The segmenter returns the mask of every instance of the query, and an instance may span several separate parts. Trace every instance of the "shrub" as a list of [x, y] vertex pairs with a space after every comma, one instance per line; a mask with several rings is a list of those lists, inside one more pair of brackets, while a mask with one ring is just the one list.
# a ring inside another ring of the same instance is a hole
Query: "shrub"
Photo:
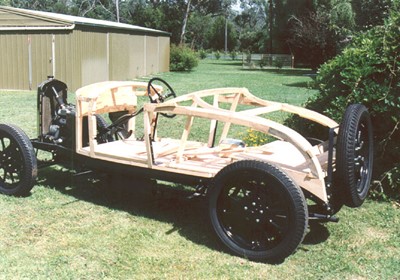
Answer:
[[[400, 188], [400, 170], [399, 166], [400, 152], [400, 39], [398, 33], [400, 27], [400, 11], [393, 11], [384, 26], [376, 27], [354, 39], [352, 45], [346, 48], [343, 53], [321, 67], [317, 79], [319, 87], [319, 94], [314, 96], [307, 102], [306, 107], [324, 113], [339, 122], [345, 109], [350, 103], [362, 103], [368, 107], [371, 113], [374, 130], [375, 151], [374, 177], [382, 192], [387, 196], [399, 198]], [[301, 130], [315, 135], [322, 132], [315, 126], [311, 126], [294, 118], [288, 121]]]
[[264, 56], [264, 54], [259, 62], [259, 65], [261, 69], [264, 67], [269, 65], [269, 60], [271, 59], [267, 56]]
[[252, 62], [252, 58], [251, 53], [247, 53], [246, 56], [246, 63], [251, 63]]
[[235, 51], [231, 51], [230, 54], [231, 59], [234, 60], [237, 58], [237, 53]]
[[217, 61], [218, 60], [219, 60], [221, 56], [221, 53], [218, 51], [216, 51], [214, 55]]
[[284, 65], [284, 61], [283, 59], [278, 57], [278, 58], [275, 59], [273, 64], [274, 64], [275, 67], [279, 69], [282, 69]]
[[244, 135], [240, 135], [241, 139], [242, 137], [243, 142], [245, 142], [247, 146], [260, 146], [265, 144], [268, 143], [271, 137], [266, 134], [263, 133], [250, 128], [249, 128]]
[[198, 65], [198, 57], [195, 52], [191, 49], [185, 46], [181, 46], [171, 45], [170, 56], [170, 67], [171, 71], [189, 71], [191, 70]]
[[204, 49], [200, 49], [202, 50], [199, 50], [198, 54], [199, 54], [200, 59], [202, 59], [202, 60], [206, 58], [207, 57], [207, 53]]

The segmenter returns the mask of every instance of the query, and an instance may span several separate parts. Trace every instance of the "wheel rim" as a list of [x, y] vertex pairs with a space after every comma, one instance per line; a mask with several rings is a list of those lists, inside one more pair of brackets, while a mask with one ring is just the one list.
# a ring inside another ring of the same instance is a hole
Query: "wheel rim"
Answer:
[[22, 177], [24, 173], [24, 167], [22, 163], [22, 155], [19, 147], [15, 141], [8, 135], [3, 132], [0, 136], [0, 179], [2, 187], [7, 189], [11, 189], [20, 183]]
[[354, 176], [356, 185], [357, 193], [361, 194], [366, 190], [370, 169], [370, 153], [369, 148], [370, 145], [368, 133], [368, 125], [364, 122], [360, 122], [360, 123], [357, 129], [355, 141], [354, 167]]
[[235, 176], [225, 184], [218, 199], [217, 206], [217, 215], [223, 229], [227, 237], [242, 248], [254, 251], [264, 251], [276, 247], [283, 240], [287, 233], [289, 227], [292, 213], [287, 203], [288, 199], [280, 183], [274, 178], [266, 178], [259, 174], [255, 177], [253, 172], [252, 177], [248, 174]]

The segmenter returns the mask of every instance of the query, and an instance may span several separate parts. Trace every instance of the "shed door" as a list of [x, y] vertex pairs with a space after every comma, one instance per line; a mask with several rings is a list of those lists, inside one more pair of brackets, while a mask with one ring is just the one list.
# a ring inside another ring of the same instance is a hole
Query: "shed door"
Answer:
[[35, 34], [33, 35], [29, 35], [28, 42], [28, 49], [29, 57], [28, 55], [29, 70], [28, 72], [30, 88], [34, 89], [43, 81], [50, 75], [53, 76], [55, 75], [55, 46], [54, 35], [50, 34]]

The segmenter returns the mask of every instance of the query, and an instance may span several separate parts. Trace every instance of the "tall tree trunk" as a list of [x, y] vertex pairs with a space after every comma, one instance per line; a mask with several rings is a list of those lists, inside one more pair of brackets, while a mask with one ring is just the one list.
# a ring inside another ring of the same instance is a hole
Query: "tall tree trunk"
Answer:
[[183, 44], [185, 40], [185, 36], [187, 23], [189, 16], [190, 11], [191, 3], [192, 0], [188, 0], [187, 7], [183, 22], [181, 36], [180, 41], [180, 45], [182, 45]]
[[119, 0], [115, 0], [116, 10], [116, 14], [117, 22], [120, 22], [120, 17], [119, 4]]
[[269, 37], [270, 35], [269, 42], [269, 53], [272, 54], [273, 52], [273, 33], [274, 15], [274, 7], [273, 0], [269, 0]]

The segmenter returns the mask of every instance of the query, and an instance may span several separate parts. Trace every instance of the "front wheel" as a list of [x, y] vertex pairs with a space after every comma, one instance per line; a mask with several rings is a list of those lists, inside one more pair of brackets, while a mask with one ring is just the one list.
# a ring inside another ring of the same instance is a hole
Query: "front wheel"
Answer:
[[224, 168], [217, 174], [209, 191], [209, 214], [212, 226], [220, 241], [233, 253], [255, 261], [265, 261], [273, 263], [281, 261], [293, 253], [302, 241], [304, 237], [308, 223], [308, 212], [306, 202], [303, 194], [299, 187], [282, 171], [276, 167], [268, 163], [250, 160], [236, 162]]
[[27, 135], [19, 128], [13, 125], [0, 124], [0, 193], [11, 195], [20, 196], [27, 195], [34, 185], [37, 175], [37, 162], [33, 147]]

